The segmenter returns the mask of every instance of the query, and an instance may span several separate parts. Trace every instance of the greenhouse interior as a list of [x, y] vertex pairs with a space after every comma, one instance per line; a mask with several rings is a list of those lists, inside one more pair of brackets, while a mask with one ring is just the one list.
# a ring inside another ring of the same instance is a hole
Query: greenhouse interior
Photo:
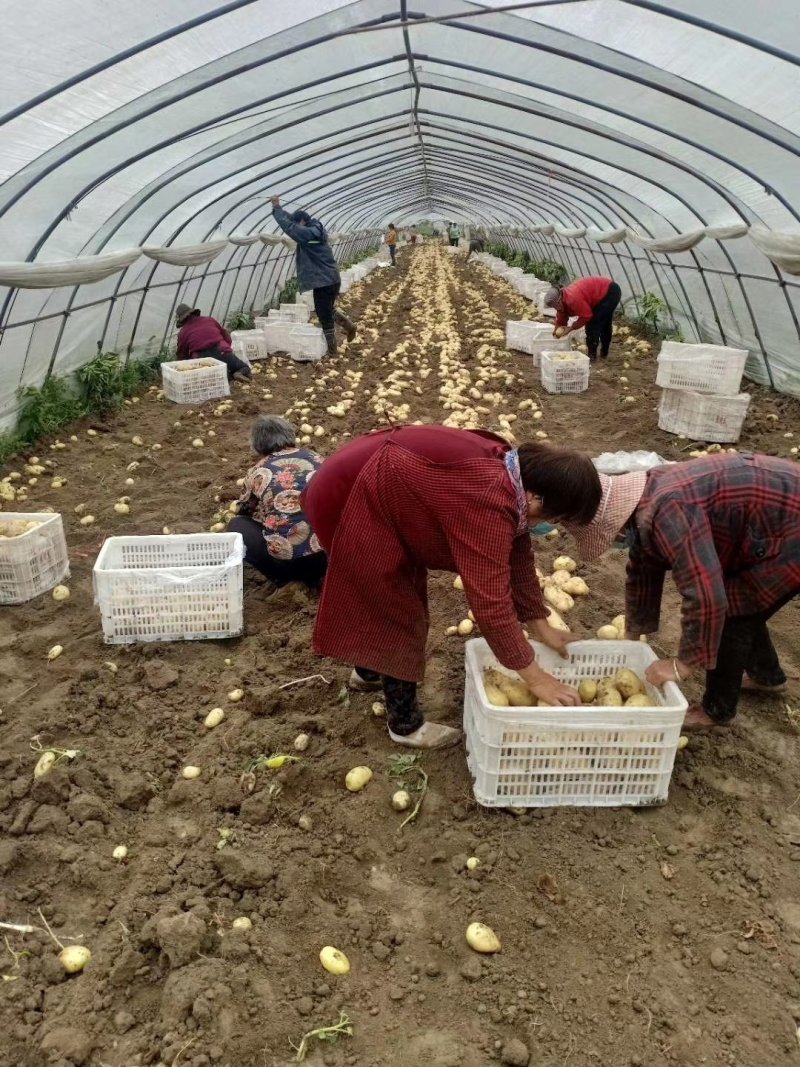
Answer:
[[789, 1067], [800, 1059], [800, 305], [800, 19], [789, 0], [293, 0], [144, 0], [130, 8], [93, 1], [5, 3], [0, 217], [0, 1063], [25, 1067], [621, 1067]]

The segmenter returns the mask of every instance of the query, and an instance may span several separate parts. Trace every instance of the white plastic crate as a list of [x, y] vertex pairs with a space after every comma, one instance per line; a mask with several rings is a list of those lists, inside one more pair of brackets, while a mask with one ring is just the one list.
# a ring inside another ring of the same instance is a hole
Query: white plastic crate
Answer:
[[196, 359], [165, 362], [161, 364], [162, 386], [166, 398], [176, 403], [198, 405], [208, 400], [230, 395], [227, 367], [222, 361], [208, 357]]
[[588, 390], [590, 374], [590, 361], [588, 357], [579, 352], [570, 352], [547, 350], [540, 353], [541, 382], [543, 387], [548, 393], [557, 394], [579, 393]]
[[735, 396], [720, 396], [685, 390], [666, 389], [662, 392], [659, 408], [658, 425], [660, 429], [697, 441], [721, 443], [732, 443], [739, 440], [751, 398], [749, 394], [739, 394]]
[[248, 331], [235, 331], [231, 333], [231, 342], [234, 353], [240, 358], [249, 363], [253, 361], [266, 358], [268, 354], [267, 344], [263, 329], [256, 329]]
[[15, 537], [0, 537], [0, 605], [22, 604], [49, 590], [69, 576], [69, 564], [61, 514], [56, 513], [16, 513], [1, 511], [0, 516], [0, 531], [7, 523], [24, 522], [38, 522], [38, 526]]
[[311, 325], [294, 325], [289, 336], [289, 354], [294, 361], [317, 361], [323, 358], [327, 352], [327, 343], [321, 328]]
[[295, 299], [295, 303], [303, 303], [312, 310], [314, 306], [314, 298], [312, 289], [306, 291], [297, 293]]
[[268, 353], [281, 352], [288, 353], [290, 348], [290, 335], [296, 327], [296, 323], [280, 318], [270, 318], [263, 330]]
[[656, 384], [664, 388], [677, 389], [687, 389], [702, 393], [730, 396], [738, 393], [745, 366], [749, 353], [745, 350], [705, 344], [690, 344], [664, 341], [657, 358], [658, 362]]
[[104, 543], [93, 571], [95, 600], [100, 609], [104, 639], [109, 644], [227, 638], [241, 634], [243, 627], [243, 570], [244, 546], [241, 533], [202, 534], [108, 538]]
[[[659, 705], [651, 708], [620, 707], [518, 708], [489, 705], [482, 681], [486, 666], [516, 676], [499, 665], [484, 639], [467, 642], [464, 717], [468, 761], [477, 801], [484, 806], [545, 807], [556, 806], [638, 806], [665, 803], [687, 702], [676, 685], [668, 681], [661, 691], [647, 685], [647, 692]], [[531, 641], [539, 665], [562, 682], [577, 686], [581, 679], [613, 675], [620, 667], [629, 667], [642, 677], [648, 665], [658, 658], [649, 646], [640, 642], [590, 640], [571, 643], [569, 660], [562, 660], [555, 651]]]
[[302, 324], [308, 322], [310, 317], [310, 309], [309, 305], [304, 303], [281, 303], [279, 311], [291, 321]]
[[256, 330], [263, 330], [268, 322], [270, 317], [266, 316], [258, 316], [254, 317], [254, 325]]
[[506, 348], [531, 354], [541, 351], [540, 344], [547, 343], [551, 349], [556, 350], [559, 343], [564, 343], [564, 339], [553, 339], [553, 328], [550, 324], [524, 320], [506, 320]]

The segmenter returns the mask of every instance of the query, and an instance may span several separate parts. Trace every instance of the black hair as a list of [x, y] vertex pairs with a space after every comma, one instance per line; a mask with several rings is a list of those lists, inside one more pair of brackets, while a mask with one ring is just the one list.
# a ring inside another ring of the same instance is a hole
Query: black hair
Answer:
[[602, 497], [602, 490], [597, 470], [589, 457], [574, 450], [563, 449], [541, 442], [528, 442], [520, 445], [518, 450], [523, 487], [528, 491], [543, 498], [542, 512], [544, 517], [587, 525], [594, 518]]

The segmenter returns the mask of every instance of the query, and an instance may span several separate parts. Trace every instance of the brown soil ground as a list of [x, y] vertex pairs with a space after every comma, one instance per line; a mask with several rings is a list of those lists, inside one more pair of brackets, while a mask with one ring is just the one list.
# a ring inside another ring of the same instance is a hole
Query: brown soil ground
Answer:
[[[431, 786], [419, 820], [399, 833], [387, 763], [394, 750], [367, 694], [338, 702], [347, 667], [314, 659], [310, 650], [315, 598], [294, 586], [275, 592], [248, 575], [245, 587], [246, 634], [235, 641], [111, 648], [102, 643], [90, 572], [103, 536], [205, 529], [246, 468], [248, 420], [262, 407], [287, 411], [323, 371], [272, 359], [250, 391], [235, 387], [233, 410], [224, 417], [178, 409], [150, 392], [87, 435], [82, 425], [65, 451], [38, 450], [68, 482], [60, 491], [45, 477], [30, 491], [29, 509], [50, 505], [64, 513], [72, 566], [71, 599], [57, 604], [48, 596], [0, 613], [0, 921], [42, 925], [39, 908], [57, 936], [77, 938], [93, 952], [85, 972], [65, 978], [48, 934], [6, 931], [0, 962], [0, 1063], [22, 1067], [58, 1064], [103, 1067], [288, 1067], [302, 1034], [348, 1014], [354, 1035], [331, 1045], [312, 1042], [307, 1063], [367, 1067], [478, 1067], [493, 1063], [580, 1067], [670, 1064], [751, 1067], [797, 1063], [800, 1012], [800, 745], [796, 715], [800, 653], [796, 603], [775, 618], [774, 633], [792, 683], [785, 699], [746, 698], [734, 726], [722, 736], [694, 739], [679, 756], [668, 805], [650, 810], [551, 810], [515, 815], [476, 806], [462, 748], [422, 758]], [[445, 278], [457, 314], [463, 364], [474, 360], [476, 315], [489, 328], [521, 314], [523, 302], [484, 270], [424, 246], [354, 290], [347, 303], [368, 325], [335, 367], [364, 371], [360, 388], [373, 388], [395, 364], [397, 346], [418, 336], [424, 312], [411, 290], [430, 270]], [[593, 451], [650, 447], [673, 459], [690, 445], [657, 430], [654, 356], [628, 357], [617, 345], [585, 395], [543, 396], [527, 356], [506, 355], [514, 379], [508, 412], [524, 397], [539, 395], [549, 437]], [[466, 610], [448, 574], [431, 579], [432, 623], [424, 701], [431, 716], [457, 723], [463, 696], [463, 641], [443, 634]], [[623, 556], [616, 552], [583, 572], [593, 592], [569, 616], [577, 634], [589, 634], [623, 609]], [[788, 455], [787, 431], [800, 431], [797, 403], [757, 388], [741, 447]], [[241, 769], [255, 754], [289, 750], [300, 730], [313, 738], [303, 761], [279, 772], [261, 772], [251, 796], [240, 791]], [[333, 378], [307, 420], [356, 434], [377, 421], [369, 404], [359, 400], [345, 419], [332, 420], [325, 408], [339, 398]], [[479, 958], [465, 945], [464, 928], [475, 919], [489, 923], [504, 941], [501, 955]], [[49, 745], [81, 751], [34, 784], [32, 736]], [[412, 419], [443, 419], [434, 374], [408, 395]], [[317, 957], [323, 945], [337, 945], [353, 963], [346, 979], [325, 974]], [[371, 765], [376, 776], [362, 793], [346, 793], [343, 775], [355, 764]], [[675, 648], [677, 598], [669, 593], [657, 648]], [[227, 709], [223, 725], [206, 732], [201, 719], [216, 704]], [[541, 545], [543, 564], [570, 545], [565, 537]], [[98, 520], [83, 528], [72, 508], [83, 502]], [[199, 780], [184, 781], [179, 769], [190, 762], [203, 768]], [[132, 514], [116, 516], [112, 504], [127, 492]], [[232, 930], [233, 918], [251, 917], [250, 931]], [[622, 374], [638, 403], [623, 405]], [[114, 862], [111, 850], [125, 843], [128, 862]], [[240, 685], [246, 698], [232, 705], [225, 694]], [[47, 650], [58, 642], [65, 653], [48, 665]], [[320, 673], [325, 677], [283, 689], [286, 682]], [[482, 860], [475, 872], [464, 867], [471, 854]]]

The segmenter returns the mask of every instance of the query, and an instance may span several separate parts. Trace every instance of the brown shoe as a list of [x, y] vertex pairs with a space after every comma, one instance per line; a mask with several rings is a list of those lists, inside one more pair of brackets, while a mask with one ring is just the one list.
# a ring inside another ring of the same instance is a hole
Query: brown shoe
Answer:
[[742, 688], [745, 691], [779, 695], [785, 693], [788, 687], [786, 682], [775, 685], [767, 685], [756, 682], [745, 673], [743, 677]]
[[719, 722], [711, 718], [700, 705], [692, 704], [687, 710], [682, 727], [683, 732], [693, 732], [710, 731], [716, 729], [723, 729], [731, 724], [728, 722]]

